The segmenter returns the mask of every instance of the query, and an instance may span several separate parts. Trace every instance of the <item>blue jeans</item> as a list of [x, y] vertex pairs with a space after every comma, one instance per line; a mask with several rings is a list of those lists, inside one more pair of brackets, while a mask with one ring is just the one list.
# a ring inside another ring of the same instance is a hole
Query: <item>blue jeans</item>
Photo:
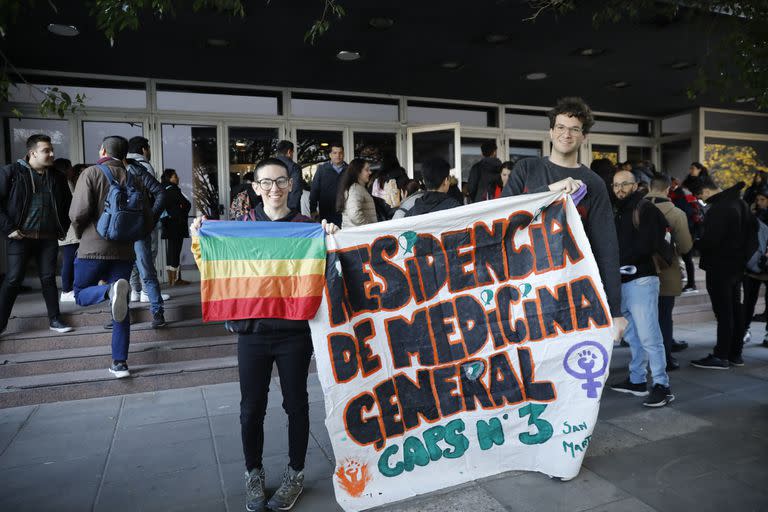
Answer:
[[[129, 279], [133, 262], [124, 260], [104, 260], [75, 258], [74, 293], [77, 305], [87, 306], [99, 303], [108, 299], [108, 292], [110, 285], [120, 279]], [[121, 323], [113, 321], [112, 338], [112, 360], [123, 361], [127, 360], [130, 338], [130, 315], [129, 313]], [[101, 279], [109, 284], [101, 285], [97, 284]]]
[[151, 235], [134, 243], [134, 250], [136, 257], [136, 262], [131, 272], [130, 279], [131, 288], [135, 291], [145, 291], [150, 301], [150, 309], [153, 314], [164, 311], [162, 297], [154, 263], [157, 250], [156, 245], [153, 240], [156, 236], [154, 230]]
[[640, 384], [646, 382], [646, 363], [650, 366], [653, 384], [660, 384], [664, 386], [669, 386], [669, 380], [666, 371], [666, 358], [662, 334], [660, 329], [658, 313], [659, 278], [654, 276], [640, 278], [622, 284], [622, 314], [629, 323], [623, 337], [630, 344], [631, 360], [629, 366], [631, 383]]

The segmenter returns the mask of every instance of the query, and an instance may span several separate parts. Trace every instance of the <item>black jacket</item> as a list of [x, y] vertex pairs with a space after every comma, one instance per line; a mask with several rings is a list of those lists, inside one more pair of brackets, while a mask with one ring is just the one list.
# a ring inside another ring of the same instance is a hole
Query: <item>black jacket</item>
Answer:
[[[311, 186], [310, 197], [310, 211], [313, 212], [318, 209], [320, 219], [324, 219], [337, 225], [341, 225], [341, 214], [336, 211], [336, 202], [338, 186], [340, 179], [341, 173], [337, 173], [330, 162], [326, 162], [318, 167], [314, 175]], [[347, 164], [343, 163], [343, 169], [346, 170]]]
[[128, 159], [126, 169], [134, 176], [141, 180], [145, 189], [150, 195], [150, 199], [152, 203], [152, 208], [153, 219], [156, 224], [165, 208], [165, 189], [151, 173], [142, 165], [136, 161]]
[[473, 202], [478, 202], [486, 199], [490, 184], [500, 181], [500, 174], [502, 163], [497, 157], [484, 157], [471, 167], [467, 184], [469, 196]]
[[[628, 282], [638, 278], [657, 275], [656, 269], [653, 259], [656, 248], [660, 247], [663, 243], [668, 224], [662, 212], [646, 200], [644, 208], [640, 202], [643, 198], [642, 192], [636, 192], [625, 199], [616, 201], [614, 217], [619, 247], [620, 266], [632, 265], [638, 269], [635, 275], [622, 275], [622, 282]], [[635, 227], [635, 214], [637, 222], [637, 227]]]
[[168, 239], [189, 238], [188, 223], [188, 215], [191, 208], [191, 203], [183, 194], [178, 186], [171, 183], [167, 183], [164, 190], [165, 198], [165, 216], [161, 217], [162, 229], [162, 239]]
[[704, 270], [716, 274], [720, 277], [737, 277], [744, 273], [746, 264], [756, 247], [750, 247], [750, 241], [754, 239], [757, 228], [755, 218], [747, 205], [740, 197], [740, 192], [745, 184], [741, 182], [711, 197], [707, 201], [709, 207], [705, 215], [703, 225], [703, 232], [701, 238], [695, 241], [695, 247], [701, 252], [700, 267]]
[[412, 208], [406, 212], [406, 217], [410, 217], [427, 213], [454, 208], [462, 205], [455, 199], [445, 193], [433, 191], [426, 191], [421, 197], [417, 199]]
[[289, 176], [292, 180], [292, 187], [288, 199], [288, 207], [292, 210], [301, 211], [301, 199], [304, 188], [304, 180], [302, 174], [302, 169], [300, 165], [292, 160], [283, 155], [277, 155], [277, 159], [283, 162], [289, 170]]
[[[256, 318], [244, 320], [225, 321], [225, 328], [231, 332], [241, 334], [257, 334], [273, 340], [282, 337], [310, 336], [310, 331], [308, 321], [302, 320], [293, 320], [270, 318]], [[302, 215], [297, 211], [293, 210], [285, 217], [273, 221], [265, 214], [262, 203], [250, 211], [250, 213], [237, 220], [244, 221], [289, 222], [313, 222], [309, 218]]]
[[[25, 221], [32, 195], [32, 179], [31, 172], [36, 172], [26, 165], [18, 161], [0, 168], [0, 233], [7, 235], [19, 229]], [[72, 196], [65, 175], [51, 168], [47, 170], [55, 217], [57, 221], [57, 238], [63, 240], [70, 225], [69, 212]]]

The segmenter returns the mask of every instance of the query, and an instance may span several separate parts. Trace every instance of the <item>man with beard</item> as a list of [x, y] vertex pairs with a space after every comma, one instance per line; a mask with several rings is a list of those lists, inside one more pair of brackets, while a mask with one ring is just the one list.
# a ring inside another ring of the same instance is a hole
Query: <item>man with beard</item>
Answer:
[[638, 192], [638, 185], [632, 172], [620, 171], [613, 176], [613, 190], [617, 199], [615, 207], [615, 224], [619, 244], [622, 288], [621, 293], [621, 310], [628, 323], [624, 336], [630, 346], [631, 356], [629, 367], [630, 374], [625, 381], [610, 385], [613, 390], [638, 396], [648, 396], [646, 363], [650, 366], [653, 386], [649, 398], [642, 404], [648, 407], [661, 407], [674, 400], [666, 370], [665, 350], [658, 315], [658, 300], [660, 283], [654, 261], [654, 254], [664, 241], [667, 225], [664, 215]]

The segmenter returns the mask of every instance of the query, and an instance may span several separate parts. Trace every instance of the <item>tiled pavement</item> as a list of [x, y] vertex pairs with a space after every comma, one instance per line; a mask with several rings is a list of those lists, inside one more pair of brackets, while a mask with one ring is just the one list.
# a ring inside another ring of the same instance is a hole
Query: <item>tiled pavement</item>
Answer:
[[[676, 400], [671, 406], [657, 410], [644, 409], [640, 399], [605, 390], [599, 420], [580, 475], [568, 483], [555, 482], [538, 473], [510, 472], [384, 508], [393, 511], [614, 511], [768, 511], [768, 349], [754, 343], [745, 348], [746, 367], [722, 372], [701, 370], [686, 366], [691, 359], [705, 355], [713, 342], [714, 323], [676, 327], [676, 337], [690, 341], [692, 347], [679, 355], [684, 367], [670, 376]], [[0, 511], [239, 511], [244, 509], [243, 465], [238, 426], [238, 391], [235, 383], [0, 410]], [[338, 511], [331, 482], [332, 454], [324, 426], [322, 394], [315, 375], [310, 378], [311, 436], [306, 472], [306, 490], [295, 511]], [[275, 489], [287, 459], [286, 419], [280, 408], [279, 386], [274, 382], [266, 424], [265, 462], [268, 489]], [[613, 378], [623, 377], [629, 356], [627, 348], [616, 348], [612, 365]], [[754, 339], [763, 339], [763, 327], [753, 327]]]

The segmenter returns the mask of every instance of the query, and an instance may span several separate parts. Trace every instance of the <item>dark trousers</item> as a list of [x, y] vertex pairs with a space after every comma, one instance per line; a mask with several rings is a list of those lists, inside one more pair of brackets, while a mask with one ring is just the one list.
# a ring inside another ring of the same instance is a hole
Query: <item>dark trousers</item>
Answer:
[[36, 262], [42, 289], [42, 293], [50, 321], [58, 317], [60, 313], [58, 299], [58, 291], [56, 281], [56, 263], [58, 252], [58, 242], [54, 239], [27, 239], [17, 240], [9, 239], [7, 246], [7, 271], [0, 290], [0, 329], [5, 328], [9, 319], [20, 288], [25, 276], [27, 264], [32, 258]]
[[62, 285], [61, 286], [62, 292], [70, 292], [73, 290], [74, 278], [74, 262], [79, 244], [72, 244], [61, 246], [62, 256], [61, 281]]
[[168, 238], [166, 241], [166, 262], [168, 266], [175, 267], [180, 267], [180, 255], [184, 241], [184, 238]]
[[749, 329], [755, 309], [761, 287], [765, 281], [758, 280], [748, 276], [745, 276], [743, 281], [744, 301], [743, 311], [744, 315], [744, 332]]
[[675, 296], [660, 296], [658, 304], [658, 314], [660, 327], [663, 339], [664, 347], [667, 361], [670, 361], [671, 355], [671, 349], [674, 338], [673, 337], [673, 316], [672, 314], [675, 302]]
[[713, 352], [714, 356], [723, 359], [741, 357], [745, 327], [743, 309], [741, 301], [741, 276], [718, 275], [708, 270], [706, 274], [706, 286], [717, 322], [717, 341]]
[[289, 460], [290, 466], [297, 471], [303, 471], [309, 436], [309, 408], [307, 386], [308, 371], [312, 349], [310, 334], [300, 332], [292, 337], [283, 334], [278, 336], [266, 336], [262, 334], [239, 334], [238, 339], [238, 354], [239, 376], [241, 393], [240, 414], [242, 442], [247, 471], [262, 467], [262, 461], [264, 438], [264, 419], [267, 407], [269, 387], [273, 364], [277, 365], [283, 400], [282, 406], [288, 416]]
[[[108, 299], [108, 291], [112, 283], [120, 279], [129, 280], [133, 262], [125, 260], [110, 260], [84, 259], [76, 258], [75, 263], [75, 270], [74, 291], [76, 303], [81, 306], [87, 306], [100, 303]], [[113, 321], [112, 338], [111, 344], [112, 348], [112, 359], [116, 361], [127, 361], [130, 341], [130, 311], [122, 322]], [[98, 285], [99, 281], [104, 281], [108, 284]]]
[[685, 286], [695, 287], [695, 268], [693, 258], [693, 251], [689, 251], [689, 252], [683, 255], [682, 258], [684, 262], [686, 271], [686, 278], [687, 282]]

